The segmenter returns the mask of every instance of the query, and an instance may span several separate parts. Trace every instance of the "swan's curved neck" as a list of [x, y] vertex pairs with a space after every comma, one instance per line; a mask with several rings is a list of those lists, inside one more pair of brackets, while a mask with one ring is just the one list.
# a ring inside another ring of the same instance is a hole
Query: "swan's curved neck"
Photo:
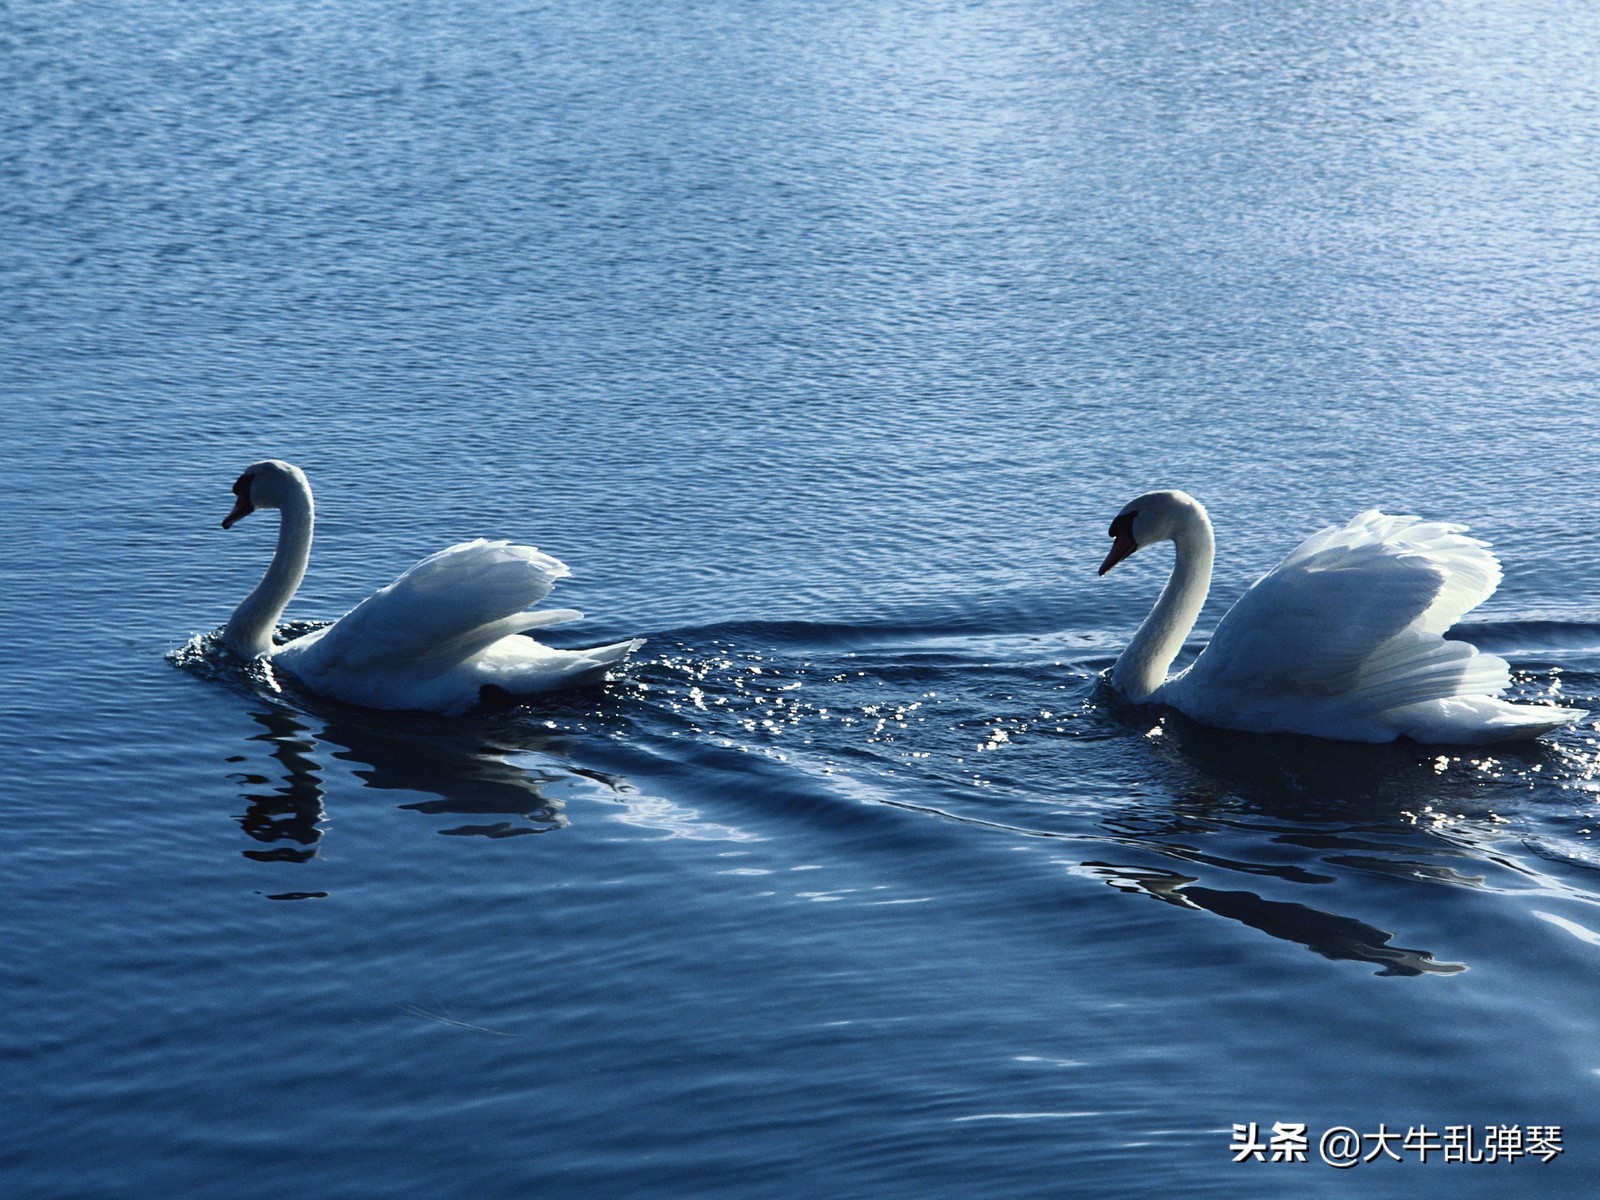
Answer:
[[1207, 597], [1214, 559], [1214, 537], [1209, 518], [1199, 509], [1193, 511], [1175, 538], [1175, 559], [1173, 571], [1157, 602], [1112, 669], [1112, 686], [1134, 701], [1145, 701], [1164, 684], [1168, 670], [1194, 625]]
[[281, 615], [296, 591], [306, 571], [313, 535], [314, 517], [312, 496], [302, 485], [281, 503], [281, 521], [277, 545], [271, 564], [261, 581], [237, 608], [227, 623], [223, 636], [225, 644], [237, 654], [253, 658], [270, 655], [274, 648], [272, 636]]

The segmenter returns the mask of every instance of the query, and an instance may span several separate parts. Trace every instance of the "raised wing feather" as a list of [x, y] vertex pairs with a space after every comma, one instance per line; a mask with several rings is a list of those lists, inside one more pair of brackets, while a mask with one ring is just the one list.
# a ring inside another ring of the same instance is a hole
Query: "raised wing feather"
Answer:
[[1414, 567], [1426, 565], [1439, 571], [1444, 579], [1438, 593], [1421, 615], [1423, 631], [1442, 634], [1495, 592], [1502, 578], [1501, 565], [1484, 542], [1465, 536], [1465, 525], [1427, 521], [1411, 516], [1388, 516], [1375, 509], [1361, 513], [1344, 526], [1329, 526], [1297, 547], [1271, 575], [1288, 568], [1388, 570], [1390, 561]]
[[1504, 664], [1489, 656], [1469, 664], [1475, 652], [1461, 643], [1448, 643], [1449, 653], [1440, 653], [1433, 639], [1399, 638], [1402, 633], [1438, 635], [1493, 592], [1501, 577], [1499, 564], [1483, 543], [1462, 535], [1462, 527], [1372, 511], [1312, 536], [1258, 582], [1228, 612], [1184, 683], [1190, 687], [1247, 690], [1259, 696], [1277, 693], [1312, 696], [1368, 691], [1374, 701], [1405, 697], [1459, 694], [1464, 684], [1478, 687], [1503, 678]]
[[428, 664], [462, 660], [502, 637], [531, 627], [579, 617], [573, 610], [527, 611], [547, 597], [556, 581], [570, 573], [564, 563], [533, 548], [500, 541], [479, 539], [450, 547], [427, 558], [358, 605], [303, 650], [301, 672], [407, 670]]

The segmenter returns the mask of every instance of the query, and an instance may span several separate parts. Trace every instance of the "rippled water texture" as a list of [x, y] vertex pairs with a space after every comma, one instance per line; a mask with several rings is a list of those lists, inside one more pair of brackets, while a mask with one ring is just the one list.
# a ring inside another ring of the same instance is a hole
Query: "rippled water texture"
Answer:
[[[1469, 522], [1505, 559], [1506, 583], [1459, 633], [1514, 662], [1519, 695], [1600, 709], [1600, 530], [1595, 469], [1600, 28], [1589, 5], [1113, 3], [170, 3], [15, 4], [0, 13], [0, 466], [6, 491], [3, 750], [5, 1197], [925, 1197], [1398, 1195], [1592, 1197], [1599, 1178], [1600, 737], [1593, 719], [1530, 747], [1470, 753], [1223, 734], [1109, 698], [1099, 681], [1166, 575], [1160, 554], [1096, 580], [1109, 518], [1138, 490], [1183, 486], [1208, 504], [1219, 534], [1218, 576], [1199, 632], [1303, 535], [1369, 506]], [[268, 454], [300, 463], [318, 488], [318, 543], [291, 621], [327, 621], [428, 552], [477, 534], [533, 542], [573, 565], [556, 598], [590, 614], [562, 644], [649, 638], [628, 674], [604, 690], [461, 720], [345, 709], [228, 662], [210, 639], [270, 555], [271, 515], [219, 530], [239, 468]], [[1562, 1125], [1566, 1152], [1552, 1164], [1231, 1164], [1232, 1125]]]

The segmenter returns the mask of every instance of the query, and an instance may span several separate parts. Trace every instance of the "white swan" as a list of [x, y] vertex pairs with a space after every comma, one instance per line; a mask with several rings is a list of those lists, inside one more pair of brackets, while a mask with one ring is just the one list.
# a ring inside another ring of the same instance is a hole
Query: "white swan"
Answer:
[[1172, 540], [1177, 554], [1171, 576], [1154, 608], [1111, 670], [1111, 685], [1133, 701], [1166, 704], [1207, 725], [1253, 732], [1287, 732], [1375, 744], [1406, 737], [1422, 743], [1475, 744], [1535, 737], [1585, 715], [1582, 710], [1511, 703], [1498, 697], [1510, 681], [1506, 661], [1440, 635], [1494, 591], [1503, 574], [1485, 543], [1462, 535], [1465, 527], [1370, 511], [1313, 535], [1249, 589], [1224, 616], [1204, 650], [1189, 668], [1169, 678], [1166, 673], [1194, 624], [1208, 593], [1214, 554], [1213, 528], [1201, 503], [1181, 491], [1154, 491], [1129, 502], [1110, 525], [1113, 547], [1098, 572], [1102, 575], [1141, 547]]
[[517, 634], [530, 629], [580, 619], [573, 609], [528, 610], [548, 596], [556, 580], [570, 573], [563, 563], [530, 547], [480, 539], [452, 546], [425, 559], [328, 626], [277, 646], [272, 639], [277, 622], [306, 573], [315, 516], [310, 486], [303, 472], [289, 463], [268, 459], [248, 466], [232, 487], [238, 500], [221, 525], [225, 530], [257, 509], [280, 509], [281, 523], [275, 555], [263, 579], [231, 615], [223, 634], [224, 643], [241, 657], [270, 659], [320, 695], [369, 707], [459, 713], [489, 698], [518, 698], [597, 679], [643, 643], [641, 638], [583, 650], [558, 650]]

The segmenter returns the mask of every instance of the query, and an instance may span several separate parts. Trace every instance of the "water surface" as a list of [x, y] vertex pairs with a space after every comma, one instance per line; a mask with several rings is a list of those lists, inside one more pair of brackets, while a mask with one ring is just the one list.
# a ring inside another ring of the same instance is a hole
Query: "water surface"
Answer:
[[[1600, 737], [1592, 720], [1528, 747], [1465, 753], [1232, 735], [1115, 701], [1098, 682], [1162, 583], [1157, 555], [1096, 580], [1108, 519], [1139, 490], [1183, 486], [1208, 504], [1219, 534], [1218, 576], [1199, 632], [1302, 536], [1370, 506], [1468, 522], [1502, 554], [1507, 581], [1459, 632], [1515, 663], [1518, 695], [1600, 709], [1600, 527], [1593, 515], [1599, 36], [1585, 5], [1349, 4], [1335, 10], [1234, 4], [311, 4], [240, 0], [204, 10], [154, 3], [20, 6], [0, 17], [0, 293], [6, 686], [0, 713], [5, 778], [6, 1196], [899, 1196], [1592, 1195], [1597, 1172]], [[367, 713], [270, 686], [207, 642], [271, 554], [271, 517], [219, 531], [239, 468], [269, 454], [301, 464], [318, 490], [318, 543], [291, 620], [329, 620], [428, 552], [478, 534], [533, 542], [574, 566], [557, 599], [590, 613], [568, 642], [649, 638], [633, 667], [607, 690], [465, 719]], [[1232, 1124], [1563, 1126], [1566, 1153], [1552, 1164], [1230, 1164]]]

